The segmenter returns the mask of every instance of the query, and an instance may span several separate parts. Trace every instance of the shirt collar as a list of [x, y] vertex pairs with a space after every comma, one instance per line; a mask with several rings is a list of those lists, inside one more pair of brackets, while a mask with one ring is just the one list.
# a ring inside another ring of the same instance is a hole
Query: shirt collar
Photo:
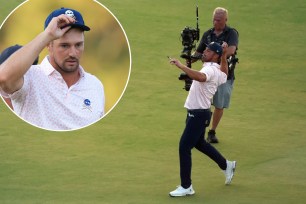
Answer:
[[56, 72], [55, 68], [50, 64], [48, 57], [50, 56], [46, 56], [43, 60], [40, 65], [41, 65], [43, 72], [47, 75], [51, 75], [55, 70]]
[[213, 66], [219, 69], [220, 67], [220, 65], [218, 63], [214, 62], [204, 62], [203, 67], [206, 66]]
[[[228, 32], [229, 28], [226, 24], [223, 30], [223, 33]], [[212, 33], [215, 29], [216, 28], [211, 28]]]

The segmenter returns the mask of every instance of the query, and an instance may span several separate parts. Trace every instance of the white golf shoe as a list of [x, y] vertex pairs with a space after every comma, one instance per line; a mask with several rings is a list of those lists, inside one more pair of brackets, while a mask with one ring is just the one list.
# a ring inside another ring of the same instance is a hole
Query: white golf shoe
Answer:
[[192, 185], [190, 185], [190, 187], [186, 189], [181, 186], [178, 186], [176, 190], [170, 192], [169, 195], [172, 197], [179, 197], [191, 195], [195, 194], [195, 192], [192, 187]]
[[226, 177], [225, 184], [225, 185], [229, 185], [231, 182], [233, 178], [235, 169], [236, 167], [236, 161], [228, 161], [227, 159], [226, 163], [227, 161], [227, 167], [225, 171], [224, 169], [225, 179]]

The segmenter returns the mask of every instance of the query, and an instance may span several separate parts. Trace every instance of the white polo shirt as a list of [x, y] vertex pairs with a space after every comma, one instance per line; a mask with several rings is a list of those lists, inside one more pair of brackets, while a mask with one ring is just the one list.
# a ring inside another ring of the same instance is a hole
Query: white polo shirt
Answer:
[[194, 80], [190, 88], [184, 107], [188, 109], [209, 109], [211, 106], [211, 100], [213, 96], [217, 90], [217, 87], [221, 84], [225, 83], [227, 80], [227, 75], [223, 72], [220, 69], [220, 65], [216, 63], [212, 62], [206, 62], [203, 64], [203, 68], [199, 71], [206, 75], [206, 80], [205, 82], [201, 82]]
[[104, 88], [101, 82], [94, 76], [85, 72], [81, 65], [79, 69], [81, 77], [78, 82], [68, 88], [60, 73], [54, 69], [46, 56], [40, 65], [33, 65], [24, 76], [24, 83], [22, 88], [11, 95], [10, 96], [15, 112], [22, 118], [33, 125], [50, 130], [69, 130], [78, 129], [89, 125], [100, 119], [104, 114], [105, 99], [104, 92]]

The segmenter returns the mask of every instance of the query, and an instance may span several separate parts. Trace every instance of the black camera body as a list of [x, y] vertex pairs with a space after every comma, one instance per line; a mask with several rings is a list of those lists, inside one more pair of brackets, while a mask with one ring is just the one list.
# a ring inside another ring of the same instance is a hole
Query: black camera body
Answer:
[[186, 89], [184, 90], [189, 91], [193, 81], [186, 73], [181, 73], [179, 77], [177, 78], [180, 80], [184, 80], [185, 84], [184, 88], [182, 89]]
[[[200, 32], [198, 24], [198, 5], [196, 8], [197, 26], [197, 28], [196, 29], [186, 26], [181, 32], [181, 37], [183, 48], [180, 57], [186, 59], [186, 63], [187, 67], [191, 68], [191, 62], [192, 58], [193, 58], [191, 54], [192, 50], [196, 47], [196, 41], [198, 41], [200, 36]], [[184, 89], [187, 91], [189, 91], [193, 80], [185, 73], [181, 73], [178, 79], [181, 80], [183, 80], [185, 83]]]
[[190, 27], [186, 26], [181, 32], [181, 35], [183, 48], [182, 52], [180, 56], [181, 58], [190, 59], [191, 57], [191, 53], [192, 49], [196, 47], [195, 41], [198, 41], [199, 39], [199, 29], [194, 29]]

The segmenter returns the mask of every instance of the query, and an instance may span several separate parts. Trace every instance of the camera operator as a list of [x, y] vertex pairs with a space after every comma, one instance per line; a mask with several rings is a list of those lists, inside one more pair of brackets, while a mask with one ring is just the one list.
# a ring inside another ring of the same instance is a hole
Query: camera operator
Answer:
[[218, 89], [213, 98], [213, 103], [212, 103], [215, 108], [213, 113], [212, 126], [208, 134], [207, 141], [211, 143], [217, 143], [219, 142], [216, 136], [216, 129], [222, 117], [224, 108], [229, 108], [230, 100], [231, 95], [233, 87], [235, 77], [234, 72], [235, 65], [238, 60], [235, 56], [238, 48], [238, 39], [239, 35], [236, 29], [230, 27], [226, 25], [228, 18], [228, 12], [225, 8], [217, 7], [213, 13], [213, 28], [209, 29], [204, 33], [198, 46], [195, 53], [193, 54], [194, 58], [198, 58], [195, 56], [201, 56], [203, 52], [207, 46], [210, 42], [217, 42], [221, 44], [224, 40], [228, 45], [227, 58], [233, 59], [229, 63], [229, 67], [227, 81], [226, 83], [219, 86]]

